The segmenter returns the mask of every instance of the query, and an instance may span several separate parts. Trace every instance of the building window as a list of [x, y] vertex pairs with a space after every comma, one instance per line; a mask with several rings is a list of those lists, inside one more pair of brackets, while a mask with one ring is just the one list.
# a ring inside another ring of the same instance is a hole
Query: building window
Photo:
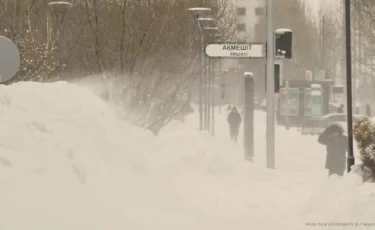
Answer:
[[265, 15], [264, 10], [264, 8], [262, 7], [258, 7], [256, 8], [255, 9], [255, 15], [257, 16], [261, 16]]
[[239, 23], [235, 26], [237, 27], [237, 31], [246, 31], [246, 24], [244, 23]]
[[246, 8], [244, 7], [238, 7], [237, 10], [237, 15], [242, 16], [246, 15]]

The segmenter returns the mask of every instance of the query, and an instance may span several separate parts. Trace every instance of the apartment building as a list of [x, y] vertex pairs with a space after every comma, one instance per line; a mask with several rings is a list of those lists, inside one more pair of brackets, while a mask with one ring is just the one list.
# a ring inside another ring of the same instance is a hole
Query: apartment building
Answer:
[[250, 41], [253, 37], [254, 29], [255, 25], [259, 19], [259, 15], [260, 16], [265, 13], [264, 12], [264, 8], [265, 0], [232, 0], [235, 2], [233, 2], [236, 8], [237, 15], [239, 16], [239, 21], [236, 26], [237, 28], [238, 38], [242, 41]]

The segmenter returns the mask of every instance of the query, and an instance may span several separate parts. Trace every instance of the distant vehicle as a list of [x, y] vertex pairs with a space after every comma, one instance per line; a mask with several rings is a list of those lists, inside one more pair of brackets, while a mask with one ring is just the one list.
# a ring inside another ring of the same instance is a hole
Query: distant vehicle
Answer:
[[[319, 134], [324, 131], [325, 128], [334, 123], [338, 123], [342, 124], [346, 127], [345, 125], [347, 121], [347, 115], [344, 113], [331, 113], [317, 118], [313, 118], [306, 121], [302, 128], [302, 134], [308, 134], [315, 135]], [[363, 118], [368, 117], [364, 115], [354, 114], [352, 116], [353, 118], [352, 123], [353, 121], [353, 125], [358, 121]]]

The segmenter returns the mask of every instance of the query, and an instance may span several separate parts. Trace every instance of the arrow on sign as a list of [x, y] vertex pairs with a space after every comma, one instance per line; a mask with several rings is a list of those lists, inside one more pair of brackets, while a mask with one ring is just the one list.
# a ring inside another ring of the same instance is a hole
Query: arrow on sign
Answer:
[[205, 52], [207, 56], [214, 58], [265, 58], [265, 44], [263, 43], [211, 43], [213, 44], [208, 44], [205, 48]]

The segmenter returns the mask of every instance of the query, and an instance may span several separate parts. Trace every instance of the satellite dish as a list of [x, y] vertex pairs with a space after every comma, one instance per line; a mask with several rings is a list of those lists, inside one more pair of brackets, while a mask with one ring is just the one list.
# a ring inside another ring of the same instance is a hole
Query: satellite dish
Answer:
[[20, 63], [20, 55], [18, 50], [15, 44], [9, 39], [5, 37], [1, 36], [0, 37], [0, 84], [8, 81], [13, 78], [13, 77], [16, 73], [18, 71]]

